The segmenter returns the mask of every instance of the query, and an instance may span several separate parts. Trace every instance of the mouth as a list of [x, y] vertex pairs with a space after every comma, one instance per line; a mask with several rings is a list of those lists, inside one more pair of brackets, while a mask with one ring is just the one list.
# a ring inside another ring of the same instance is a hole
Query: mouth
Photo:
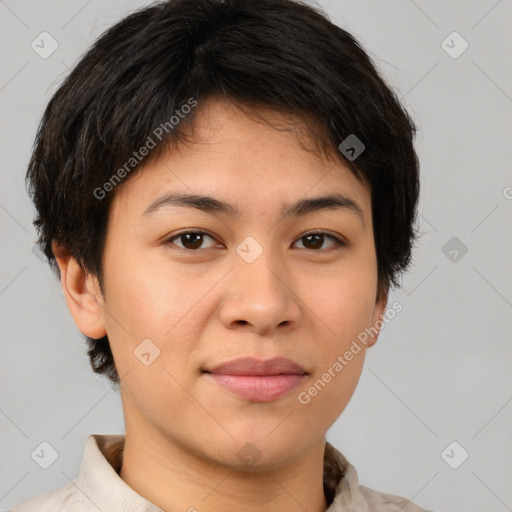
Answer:
[[259, 402], [267, 402], [275, 400], [288, 394], [305, 380], [309, 374], [298, 364], [287, 358], [280, 357], [264, 361], [253, 358], [241, 358], [226, 362], [209, 369], [203, 369], [201, 373], [214, 382], [242, 399]]
[[250, 376], [265, 376], [288, 375], [304, 375], [308, 373], [297, 363], [289, 359], [282, 357], [278, 357], [266, 360], [261, 360], [251, 357], [242, 357], [225, 362], [210, 368], [204, 368], [203, 372], [212, 374]]

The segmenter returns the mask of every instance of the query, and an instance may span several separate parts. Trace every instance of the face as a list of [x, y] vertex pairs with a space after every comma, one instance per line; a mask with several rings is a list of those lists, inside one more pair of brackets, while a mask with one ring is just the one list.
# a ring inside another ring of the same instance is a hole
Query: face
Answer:
[[[211, 101], [198, 111], [195, 143], [172, 152], [117, 187], [111, 208], [103, 262], [105, 298], [98, 294], [97, 319], [85, 321], [75, 309], [75, 319], [84, 334], [108, 335], [120, 377], [127, 432], [132, 428], [225, 465], [241, 465], [240, 449], [251, 442], [263, 466], [282, 463], [324, 439], [324, 434], [347, 405], [362, 371], [365, 345], [348, 360], [344, 356], [362, 331], [374, 325], [384, 311], [385, 301], [376, 302], [377, 266], [372, 223], [370, 190], [340, 163], [330, 162], [301, 148], [294, 131], [279, 131], [251, 119], [226, 102]], [[263, 361], [282, 356], [302, 367], [302, 375], [241, 377], [205, 373], [221, 364], [243, 356]], [[172, 193], [215, 198], [191, 205], [168, 199]], [[340, 196], [336, 200], [311, 202], [311, 198]]]

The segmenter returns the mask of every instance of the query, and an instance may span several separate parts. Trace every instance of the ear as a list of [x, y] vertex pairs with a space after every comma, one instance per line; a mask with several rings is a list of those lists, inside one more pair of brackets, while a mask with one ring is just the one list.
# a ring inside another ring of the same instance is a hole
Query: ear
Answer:
[[76, 325], [83, 334], [91, 338], [100, 338], [106, 335], [106, 331], [104, 321], [104, 310], [103, 299], [97, 278], [91, 274], [85, 273], [80, 267], [78, 263], [69, 253], [66, 249], [53, 242], [51, 246], [60, 270], [60, 274], [61, 284], [67, 304]]
[[387, 304], [388, 293], [385, 291], [378, 296], [376, 301], [375, 306], [372, 317], [372, 323], [369, 329], [369, 335], [366, 344], [368, 348], [372, 346], [376, 343], [381, 329], [383, 325], [382, 318], [385, 312]]

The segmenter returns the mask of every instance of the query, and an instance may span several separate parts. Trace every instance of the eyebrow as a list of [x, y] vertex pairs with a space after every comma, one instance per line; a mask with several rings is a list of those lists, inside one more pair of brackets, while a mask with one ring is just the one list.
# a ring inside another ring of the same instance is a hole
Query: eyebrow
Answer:
[[[142, 214], [143, 217], [148, 216], [163, 208], [174, 206], [193, 208], [211, 214], [223, 214], [232, 217], [238, 217], [240, 213], [237, 207], [213, 197], [195, 194], [168, 192], [151, 203]], [[326, 210], [345, 210], [353, 212], [359, 216], [364, 226], [364, 218], [362, 209], [356, 201], [347, 196], [337, 193], [325, 196], [301, 199], [293, 204], [284, 206], [281, 215], [284, 217], [300, 217], [308, 214]]]

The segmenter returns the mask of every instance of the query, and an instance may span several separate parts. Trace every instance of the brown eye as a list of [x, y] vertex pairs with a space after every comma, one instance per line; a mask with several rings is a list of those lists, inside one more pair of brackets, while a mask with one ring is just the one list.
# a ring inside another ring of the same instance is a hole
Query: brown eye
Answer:
[[[314, 232], [302, 236], [297, 240], [303, 241], [304, 249], [317, 251], [322, 250], [328, 251], [334, 248], [347, 245], [335, 236], [325, 233], [319, 232]], [[326, 248], [323, 246], [326, 239], [330, 239], [335, 242]]]
[[[172, 244], [176, 245], [181, 248], [187, 250], [195, 251], [201, 248], [201, 245], [204, 243], [205, 237], [214, 240], [211, 236], [206, 233], [197, 231], [187, 231], [174, 236], [166, 241], [167, 244]], [[177, 240], [181, 242], [181, 245], [173, 241]], [[214, 244], [210, 246], [211, 248]]]

